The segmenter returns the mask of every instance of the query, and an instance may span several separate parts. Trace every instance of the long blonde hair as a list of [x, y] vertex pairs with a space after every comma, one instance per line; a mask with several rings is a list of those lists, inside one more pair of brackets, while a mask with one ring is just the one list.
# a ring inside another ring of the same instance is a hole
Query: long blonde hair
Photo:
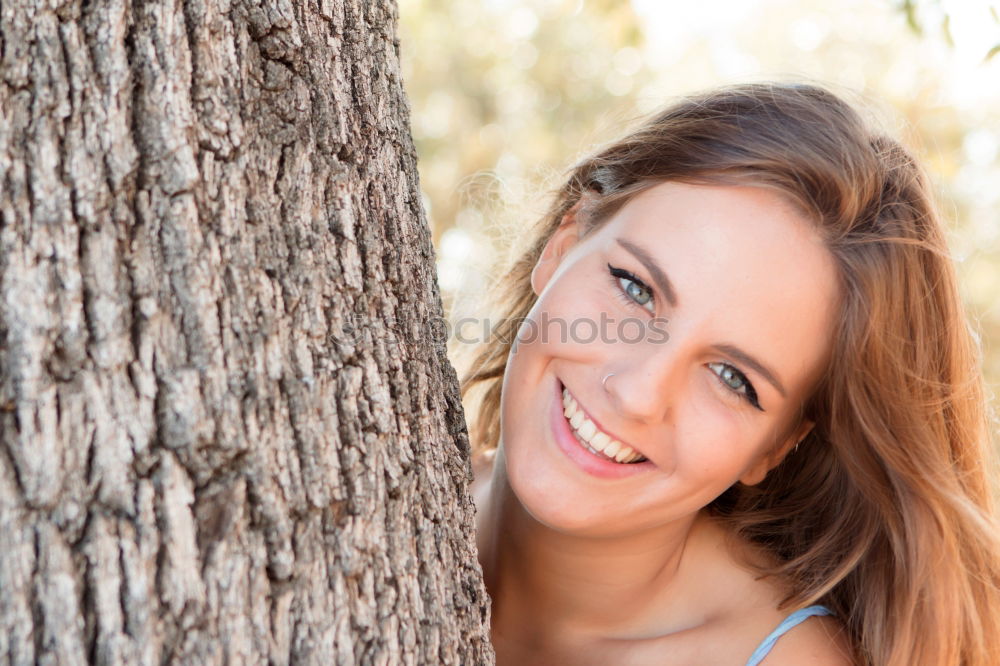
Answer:
[[733, 485], [708, 508], [741, 535], [771, 549], [781, 564], [758, 572], [785, 580], [793, 591], [782, 606], [824, 603], [836, 612], [852, 637], [858, 663], [894, 666], [995, 666], [1000, 663], [1000, 545], [990, 475], [995, 471], [977, 346], [962, 310], [954, 272], [926, 178], [914, 160], [896, 141], [874, 131], [848, 103], [814, 85], [756, 84], [721, 89], [686, 99], [653, 116], [633, 131], [575, 165], [540, 224], [533, 242], [507, 273], [501, 323], [474, 360], [463, 382], [463, 395], [476, 386], [481, 396], [472, 434], [476, 452], [497, 447], [501, 382], [517, 325], [535, 303], [529, 276], [546, 242], [569, 210], [582, 199], [588, 207], [577, 216], [598, 227], [638, 192], [663, 181], [764, 186], [781, 193], [814, 222], [839, 268], [842, 303], [829, 369], [802, 410], [817, 426], [758, 486]]

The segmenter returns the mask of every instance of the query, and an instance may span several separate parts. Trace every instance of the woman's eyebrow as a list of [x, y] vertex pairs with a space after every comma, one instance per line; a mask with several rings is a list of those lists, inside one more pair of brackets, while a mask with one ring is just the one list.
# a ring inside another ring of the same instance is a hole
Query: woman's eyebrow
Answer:
[[761, 363], [753, 357], [737, 347], [727, 344], [718, 344], [712, 346], [717, 350], [724, 354], [728, 355], [736, 361], [750, 368], [770, 383], [780, 393], [782, 397], [787, 397], [786, 391], [777, 376]]
[[660, 291], [672, 307], [677, 307], [678, 303], [678, 299], [670, 281], [666, 275], [651, 256], [645, 250], [625, 239], [618, 238], [616, 240], [619, 245], [629, 252], [639, 261], [640, 261], [649, 272]]

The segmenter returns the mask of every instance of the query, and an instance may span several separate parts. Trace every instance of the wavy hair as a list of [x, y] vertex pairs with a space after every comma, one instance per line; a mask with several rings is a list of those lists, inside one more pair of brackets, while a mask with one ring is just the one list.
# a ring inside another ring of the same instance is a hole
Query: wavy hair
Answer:
[[476, 386], [480, 399], [471, 434], [476, 453], [498, 446], [501, 384], [516, 327], [535, 302], [529, 276], [547, 241], [573, 206], [582, 203], [578, 216], [592, 231], [641, 191], [663, 181], [767, 187], [781, 194], [815, 225], [838, 267], [841, 301], [829, 366], [801, 412], [816, 424], [805, 440], [754, 487], [737, 483], [710, 504], [709, 510], [746, 538], [771, 550], [780, 563], [757, 573], [781, 578], [793, 589], [782, 607], [824, 603], [839, 613], [853, 642], [856, 663], [892, 666], [994, 666], [1000, 663], [1000, 546], [991, 479], [996, 469], [989, 433], [978, 346], [963, 313], [955, 276], [926, 175], [902, 145], [873, 129], [851, 105], [819, 86], [798, 84], [753, 84], [724, 88], [683, 99], [573, 166], [540, 223], [532, 243], [508, 270], [501, 305], [502, 324], [479, 351], [463, 381], [463, 396]]

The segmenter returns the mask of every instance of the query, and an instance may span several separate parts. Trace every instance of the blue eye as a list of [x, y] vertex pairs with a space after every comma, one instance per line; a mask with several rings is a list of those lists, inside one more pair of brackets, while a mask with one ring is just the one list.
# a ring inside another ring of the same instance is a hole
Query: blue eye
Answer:
[[626, 270], [614, 267], [608, 264], [608, 268], [610, 273], [616, 280], [618, 286], [629, 302], [636, 304], [651, 312], [655, 312], [654, 301], [654, 295], [651, 289], [636, 276], [630, 272]]
[[716, 375], [723, 386], [737, 394], [740, 398], [745, 400], [759, 410], [764, 412], [759, 403], [756, 391], [752, 384], [744, 374], [733, 366], [726, 363], [716, 362], [718, 363], [709, 363], [708, 366]]

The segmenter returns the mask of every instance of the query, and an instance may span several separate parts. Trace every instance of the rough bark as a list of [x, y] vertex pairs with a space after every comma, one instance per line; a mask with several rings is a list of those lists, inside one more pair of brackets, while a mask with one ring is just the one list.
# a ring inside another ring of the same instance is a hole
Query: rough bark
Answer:
[[0, 0], [0, 588], [0, 653], [5, 663], [489, 663], [488, 603], [474, 549], [467, 444], [454, 374], [445, 357], [443, 337], [426, 331], [440, 310], [399, 71], [395, 5], [389, 0]]

